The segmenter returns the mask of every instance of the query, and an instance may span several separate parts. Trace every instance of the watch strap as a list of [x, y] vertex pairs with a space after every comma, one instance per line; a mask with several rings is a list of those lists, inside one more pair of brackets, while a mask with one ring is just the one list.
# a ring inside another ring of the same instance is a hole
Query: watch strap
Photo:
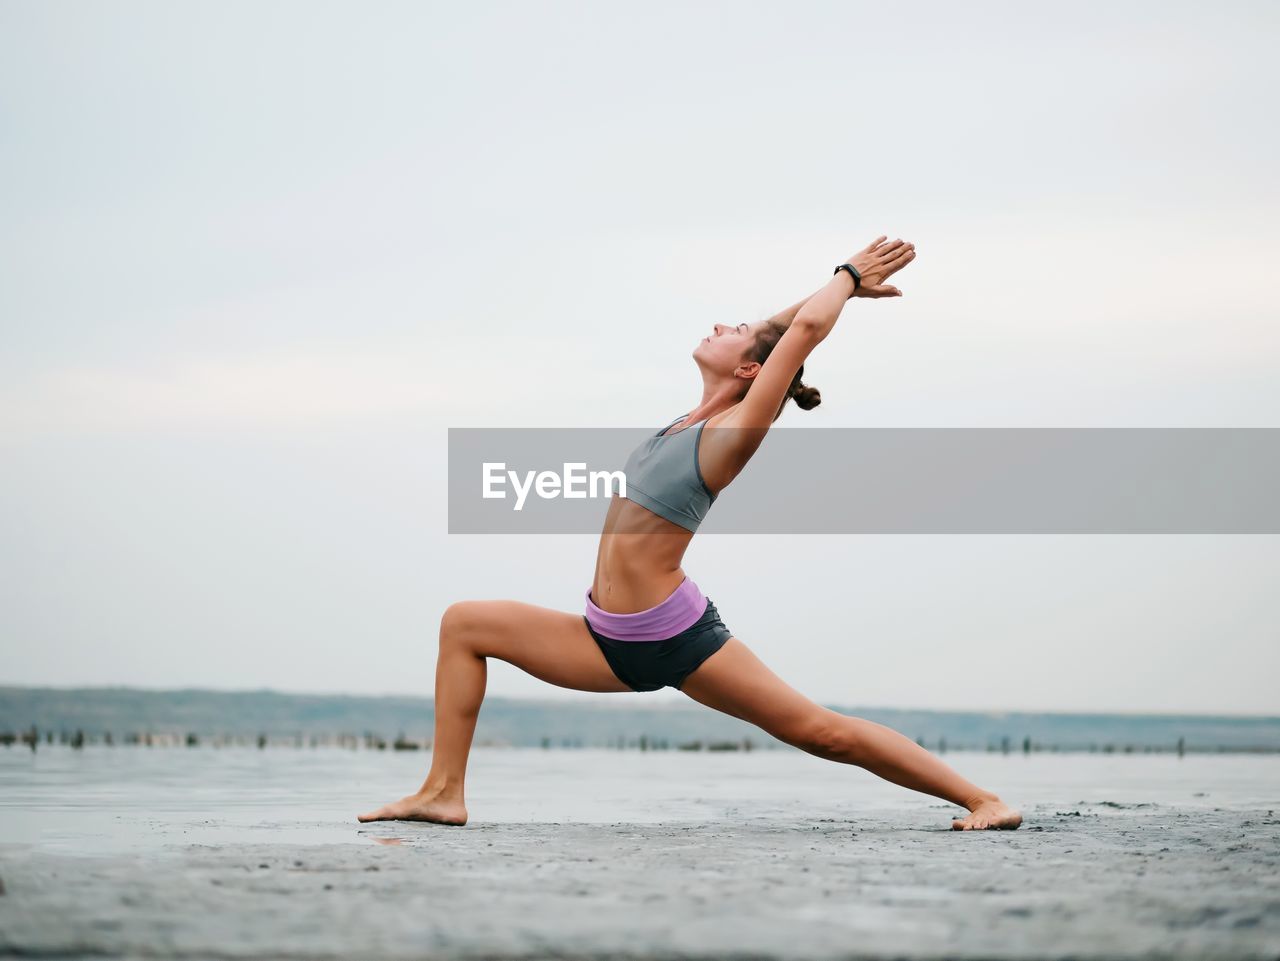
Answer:
[[833, 275], [838, 273], [842, 270], [847, 270], [854, 280], [854, 288], [855, 292], [860, 288], [861, 280], [861, 276], [857, 270], [849, 263], [842, 263], [835, 268]]

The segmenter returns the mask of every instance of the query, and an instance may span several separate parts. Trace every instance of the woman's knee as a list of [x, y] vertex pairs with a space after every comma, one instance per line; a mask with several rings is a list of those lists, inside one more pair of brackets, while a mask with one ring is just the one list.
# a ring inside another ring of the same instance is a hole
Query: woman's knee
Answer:
[[439, 638], [441, 647], [469, 646], [480, 633], [482, 628], [483, 610], [484, 601], [464, 600], [451, 603], [443, 612], [440, 623]]
[[856, 763], [856, 739], [853, 722], [853, 718], [825, 708], [821, 713], [808, 720], [799, 731], [794, 745], [807, 752], [822, 757], [842, 760], [851, 763]]

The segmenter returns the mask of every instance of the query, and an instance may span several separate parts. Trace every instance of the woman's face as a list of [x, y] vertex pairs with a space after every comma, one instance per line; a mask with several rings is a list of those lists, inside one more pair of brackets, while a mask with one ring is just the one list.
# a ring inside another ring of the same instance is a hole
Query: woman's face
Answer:
[[755, 343], [755, 330], [750, 324], [743, 323], [736, 325], [714, 324], [711, 332], [698, 344], [693, 353], [694, 359], [713, 371], [730, 374], [744, 362], [744, 358], [748, 350]]

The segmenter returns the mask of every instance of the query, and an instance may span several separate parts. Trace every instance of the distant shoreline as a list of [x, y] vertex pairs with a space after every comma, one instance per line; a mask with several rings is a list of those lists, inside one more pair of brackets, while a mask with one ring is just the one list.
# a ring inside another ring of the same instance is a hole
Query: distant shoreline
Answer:
[[[64, 729], [56, 733], [46, 730], [33, 739], [29, 730], [21, 732], [0, 731], [0, 748], [39, 750], [96, 748], [113, 750], [192, 749], [219, 750], [252, 750], [431, 751], [431, 739], [421, 739], [343, 736], [329, 737], [205, 737], [169, 732], [132, 733], [121, 740], [113, 736], [89, 737], [81, 729], [71, 733]], [[984, 747], [947, 742], [929, 743], [920, 738], [920, 745], [939, 753], [1061, 754], [1196, 755], [1280, 754], [1280, 748], [1265, 746], [1250, 747], [1222, 745], [1215, 747], [1117, 744], [1094, 745], [1088, 748], [1038, 744], [1016, 747], [988, 745]], [[532, 745], [486, 740], [473, 743], [474, 750], [605, 750], [741, 752], [796, 749], [772, 739], [760, 744], [746, 737], [743, 741], [695, 741], [676, 743], [640, 738], [599, 745], [573, 741]]]
[[[201, 689], [154, 690], [124, 687], [72, 688], [0, 686], [0, 741], [10, 747], [30, 746], [33, 728], [39, 744], [129, 746], [189, 746], [334, 747], [382, 750], [428, 750], [434, 727], [434, 701], [424, 697], [281, 693], [268, 690], [230, 692]], [[1004, 753], [1071, 752], [1122, 753], [1233, 752], [1270, 753], [1280, 751], [1280, 717], [1263, 715], [1125, 714], [1106, 713], [933, 711], [827, 705], [834, 710], [872, 720], [898, 730], [932, 750], [972, 750]], [[693, 703], [645, 704], [637, 697], [603, 705], [597, 701], [515, 699], [492, 696], [485, 700], [477, 727], [475, 746], [665, 750], [739, 750], [791, 748], [750, 724]]]

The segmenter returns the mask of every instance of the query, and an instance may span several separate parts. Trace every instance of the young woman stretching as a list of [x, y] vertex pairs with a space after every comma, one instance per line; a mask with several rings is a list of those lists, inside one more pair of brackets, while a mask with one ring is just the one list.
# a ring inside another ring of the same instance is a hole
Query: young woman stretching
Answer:
[[692, 352], [702, 378], [702, 399], [695, 409], [641, 443], [625, 464], [627, 498], [614, 497], [607, 513], [584, 616], [508, 600], [455, 602], [441, 619], [435, 691], [435, 730], [430, 771], [418, 792], [363, 816], [359, 820], [420, 820], [452, 825], [465, 825], [464, 784], [466, 764], [486, 686], [488, 656], [502, 659], [553, 685], [590, 692], [650, 691], [669, 686], [708, 706], [753, 723], [776, 738], [819, 757], [858, 766], [904, 787], [951, 801], [972, 813], [951, 823], [953, 829], [1018, 828], [1022, 817], [993, 793], [978, 787], [907, 737], [880, 724], [824, 708], [783, 682], [726, 628], [714, 605], [680, 567], [685, 549], [714, 499], [742, 470], [790, 398], [806, 411], [820, 403], [818, 391], [801, 383], [804, 360], [830, 332], [850, 297], [882, 298], [902, 295], [883, 281], [915, 259], [914, 244], [880, 237], [836, 268], [833, 278], [813, 295], [764, 323], [717, 326]]

